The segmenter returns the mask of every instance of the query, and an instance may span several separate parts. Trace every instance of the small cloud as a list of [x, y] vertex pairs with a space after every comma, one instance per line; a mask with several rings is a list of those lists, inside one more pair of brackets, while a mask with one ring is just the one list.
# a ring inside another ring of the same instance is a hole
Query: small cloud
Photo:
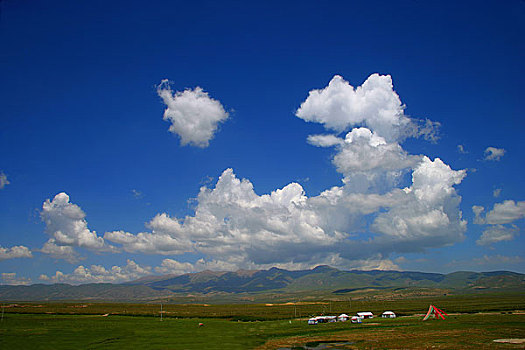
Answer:
[[432, 143], [436, 143], [439, 139], [439, 130], [441, 126], [441, 123], [432, 121], [428, 119], [417, 121], [417, 130], [414, 136], [418, 137], [422, 136], [426, 140]]
[[180, 262], [176, 260], [170, 259], [164, 259], [160, 266], [155, 267], [155, 272], [163, 274], [175, 274], [179, 275], [191, 272], [195, 272], [196, 270], [194, 265], [188, 262]]
[[508, 265], [517, 264], [523, 263], [524, 259], [519, 256], [488, 255], [484, 255], [481, 257], [475, 258], [468, 260], [454, 260], [447, 264], [446, 266], [454, 268], [459, 268], [464, 269], [471, 268], [478, 269], [481, 265], [482, 269], [495, 269], [508, 268]]
[[457, 149], [459, 153], [463, 154], [467, 154], [468, 152], [466, 151], [464, 146], [460, 144], [461, 145], [457, 145]]
[[485, 208], [482, 206], [475, 205], [471, 207], [475, 215], [474, 223], [477, 224], [484, 224], [486, 223], [485, 218], [484, 218], [480, 215], [484, 212]]
[[73, 273], [67, 274], [60, 271], [56, 271], [55, 275], [50, 276], [44, 275], [40, 275], [39, 279], [43, 281], [50, 281], [54, 283], [70, 283], [74, 284], [85, 283], [120, 283], [136, 279], [151, 274], [151, 267], [147, 266], [141, 266], [132, 260], [128, 259], [126, 266], [113, 266], [110, 268], [106, 268], [100, 265], [92, 265], [88, 267], [81, 265], [74, 269]]
[[0, 172], [0, 189], [2, 189], [7, 185], [11, 183], [8, 180], [6, 175], [2, 172]]
[[23, 246], [14, 246], [10, 248], [4, 248], [0, 245], [0, 261], [9, 259], [18, 258], [31, 258], [33, 257], [31, 252], [27, 247]]
[[491, 225], [484, 231], [479, 240], [476, 241], [476, 244], [481, 245], [490, 245], [494, 243], [505, 241], [510, 241], [514, 239], [518, 235], [519, 229], [517, 226], [513, 225], [511, 227], [507, 227], [502, 225]]
[[524, 261], [522, 257], [518, 256], [509, 256], [495, 255], [491, 256], [485, 255], [481, 258], [476, 258], [472, 260], [475, 265], [502, 264], [500, 263], [507, 264], [513, 264], [520, 263]]
[[198, 183], [202, 186], [206, 186], [210, 185], [214, 181], [214, 177], [208, 175], [201, 179], [202, 180]]
[[321, 147], [325, 147], [340, 146], [344, 144], [344, 140], [332, 134], [326, 134], [324, 135], [309, 135], [307, 139], [308, 143], [314, 146]]
[[406, 258], [407, 257], [401, 256], [399, 257], [395, 259], [394, 258], [394, 262], [398, 264], [402, 264], [408, 262], [408, 259]]
[[503, 156], [506, 152], [503, 148], [487, 147], [487, 148], [484, 153], [485, 158], [483, 159], [490, 161], [499, 161]]
[[300, 178], [295, 180], [295, 182], [302, 183], [306, 183], [310, 181], [310, 178], [308, 177], [304, 177], [306, 178]]
[[496, 198], [500, 196], [502, 189], [498, 188], [496, 189], [494, 189], [493, 192], [493, 196]]
[[136, 199], [140, 199], [144, 197], [143, 193], [135, 189], [132, 189], [131, 191], [133, 195]]
[[525, 218], [525, 201], [506, 200], [501, 203], [496, 203], [491, 211], [487, 213], [486, 218], [486, 222], [489, 224], [507, 224], [512, 222], [518, 220]]
[[2, 273], [0, 274], [2, 282], [1, 284], [6, 285], [28, 285], [32, 282], [30, 278], [21, 277], [17, 277], [15, 273]]
[[509, 224], [515, 221], [525, 218], [525, 201], [506, 200], [495, 204], [492, 210], [488, 211], [484, 218], [481, 215], [485, 208], [481, 206], [474, 205], [472, 209], [475, 215], [474, 224], [485, 224], [494, 225]]
[[164, 113], [163, 119], [171, 123], [169, 131], [180, 136], [180, 141], [182, 146], [190, 144], [197, 147], [204, 148], [209, 147], [209, 142], [214, 136], [220, 123], [224, 122], [229, 116], [220, 102], [210, 97], [202, 88], [198, 87], [194, 89], [187, 89], [182, 92], [178, 91], [173, 94], [168, 80], [164, 78], [157, 88], [157, 92], [167, 107]]

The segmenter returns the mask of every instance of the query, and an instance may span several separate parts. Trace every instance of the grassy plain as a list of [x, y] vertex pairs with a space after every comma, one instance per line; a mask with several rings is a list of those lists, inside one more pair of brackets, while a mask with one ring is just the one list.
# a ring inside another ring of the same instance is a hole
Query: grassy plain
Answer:
[[[525, 338], [525, 315], [521, 310], [525, 309], [524, 297], [520, 294], [480, 294], [459, 296], [444, 296], [440, 299], [387, 300], [381, 301], [364, 299], [360, 301], [322, 301], [317, 303], [277, 304], [191, 305], [163, 305], [163, 322], [159, 318], [160, 304], [57, 303], [19, 304], [4, 304], [3, 318], [0, 322], [0, 349], [129, 349], [133, 348], [156, 349], [259, 349], [300, 348], [322, 341], [339, 342], [338, 349], [424, 349], [428, 348], [455, 349], [496, 348], [524, 348], [524, 344], [494, 343], [494, 339], [509, 338]], [[353, 314], [358, 311], [372, 311], [376, 314], [389, 309], [406, 316], [395, 319], [374, 318], [359, 325], [346, 322], [310, 326], [305, 322], [308, 315], [321, 313], [336, 314], [343, 312]], [[423, 315], [431, 302], [451, 315], [446, 321], [438, 320], [421, 321]]]

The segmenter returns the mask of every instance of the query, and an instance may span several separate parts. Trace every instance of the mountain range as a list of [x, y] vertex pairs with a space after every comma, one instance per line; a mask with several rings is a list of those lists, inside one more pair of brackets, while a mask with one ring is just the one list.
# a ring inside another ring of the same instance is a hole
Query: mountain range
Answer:
[[267, 293], [292, 295], [317, 294], [343, 295], [368, 290], [404, 290], [427, 289], [446, 290], [465, 293], [483, 290], [510, 290], [521, 291], [525, 289], [525, 274], [505, 271], [485, 272], [480, 273], [463, 271], [446, 274], [415, 272], [385, 271], [362, 271], [358, 270], [344, 271], [327, 266], [319, 266], [310, 270], [290, 271], [273, 267], [268, 270], [241, 270], [234, 272], [205, 271], [180, 275], [150, 276], [122, 284], [99, 283], [84, 284], [76, 286], [67, 284], [36, 284], [28, 286], [0, 286], [0, 300], [36, 301], [47, 300], [98, 300], [111, 301], [115, 300], [143, 301], [192, 295], [199, 295], [213, 299], [213, 296], [240, 296], [259, 295]]

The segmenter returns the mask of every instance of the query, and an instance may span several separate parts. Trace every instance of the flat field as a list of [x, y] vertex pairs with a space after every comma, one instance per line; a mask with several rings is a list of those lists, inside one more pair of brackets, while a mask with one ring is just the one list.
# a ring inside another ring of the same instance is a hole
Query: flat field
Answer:
[[[422, 322], [422, 315], [428, 307], [429, 300], [408, 300], [398, 301], [404, 316], [393, 319], [374, 318], [359, 324], [341, 322], [311, 326], [307, 324], [305, 314], [311, 307], [313, 311], [332, 309], [331, 315], [339, 313], [346, 304], [334, 302], [321, 302], [312, 304], [202, 305], [163, 305], [164, 317], [160, 321], [158, 304], [88, 304], [84, 303], [36, 304], [4, 304], [4, 310], [0, 325], [0, 349], [243, 349], [425, 349], [429, 348], [458, 349], [490, 348], [523, 349], [525, 344], [499, 343], [495, 339], [525, 339], [525, 316], [522, 295], [478, 296], [469, 304], [465, 298], [442, 300], [433, 303], [451, 315], [445, 321], [434, 319]], [[382, 309], [383, 305], [361, 303], [344, 312], [350, 314], [360, 311], [381, 311], [373, 309], [374, 305]], [[387, 308], [398, 312], [392, 303]], [[295, 311], [303, 314], [295, 319]], [[347, 310], [350, 302], [346, 302]]]

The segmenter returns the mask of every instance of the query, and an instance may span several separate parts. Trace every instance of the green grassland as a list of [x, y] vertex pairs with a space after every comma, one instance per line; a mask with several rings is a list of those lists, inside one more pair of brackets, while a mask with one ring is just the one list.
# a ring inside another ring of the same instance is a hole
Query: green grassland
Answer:
[[[335, 314], [346, 313], [350, 315], [362, 311], [370, 311], [375, 314], [379, 314], [386, 310], [392, 310], [401, 316], [426, 312], [429, 304], [433, 304], [450, 313], [508, 312], [518, 310], [525, 310], [525, 298], [522, 293], [500, 293], [422, 296], [393, 295], [389, 293], [385, 293], [380, 296], [376, 295], [362, 294], [358, 296], [320, 299], [316, 301], [303, 301], [299, 299], [290, 299], [286, 302], [268, 303], [203, 304], [176, 304], [163, 301], [163, 315], [167, 317], [188, 318], [202, 317], [209, 318], [223, 318], [244, 321], [259, 321], [296, 318], [322, 314]], [[70, 315], [74, 314], [89, 315], [100, 315], [104, 314], [130, 316], [144, 316], [159, 317], [161, 301], [149, 303], [111, 303], [77, 302], [3, 303], [4, 313], [21, 313], [36, 314], [41, 313]]]
[[[163, 304], [163, 318], [161, 322], [159, 304], [72, 303], [3, 303], [3, 311], [0, 323], [0, 349], [129, 349], [133, 348], [156, 349], [259, 349], [300, 348], [320, 342], [338, 342], [337, 349], [424, 349], [428, 348], [457, 349], [492, 348], [523, 348], [524, 344], [494, 343], [494, 339], [509, 338], [525, 338], [525, 298], [520, 294], [483, 294], [390, 300], [371, 299], [364, 296], [360, 299], [272, 304], [201, 305]], [[311, 326], [306, 323], [307, 316], [323, 313], [335, 315], [342, 312], [353, 315], [358, 311], [372, 311], [377, 315], [388, 308], [403, 316], [395, 319], [374, 318], [359, 324], [343, 322]], [[451, 315], [445, 321], [433, 319], [426, 321], [420, 320], [431, 302]]]

